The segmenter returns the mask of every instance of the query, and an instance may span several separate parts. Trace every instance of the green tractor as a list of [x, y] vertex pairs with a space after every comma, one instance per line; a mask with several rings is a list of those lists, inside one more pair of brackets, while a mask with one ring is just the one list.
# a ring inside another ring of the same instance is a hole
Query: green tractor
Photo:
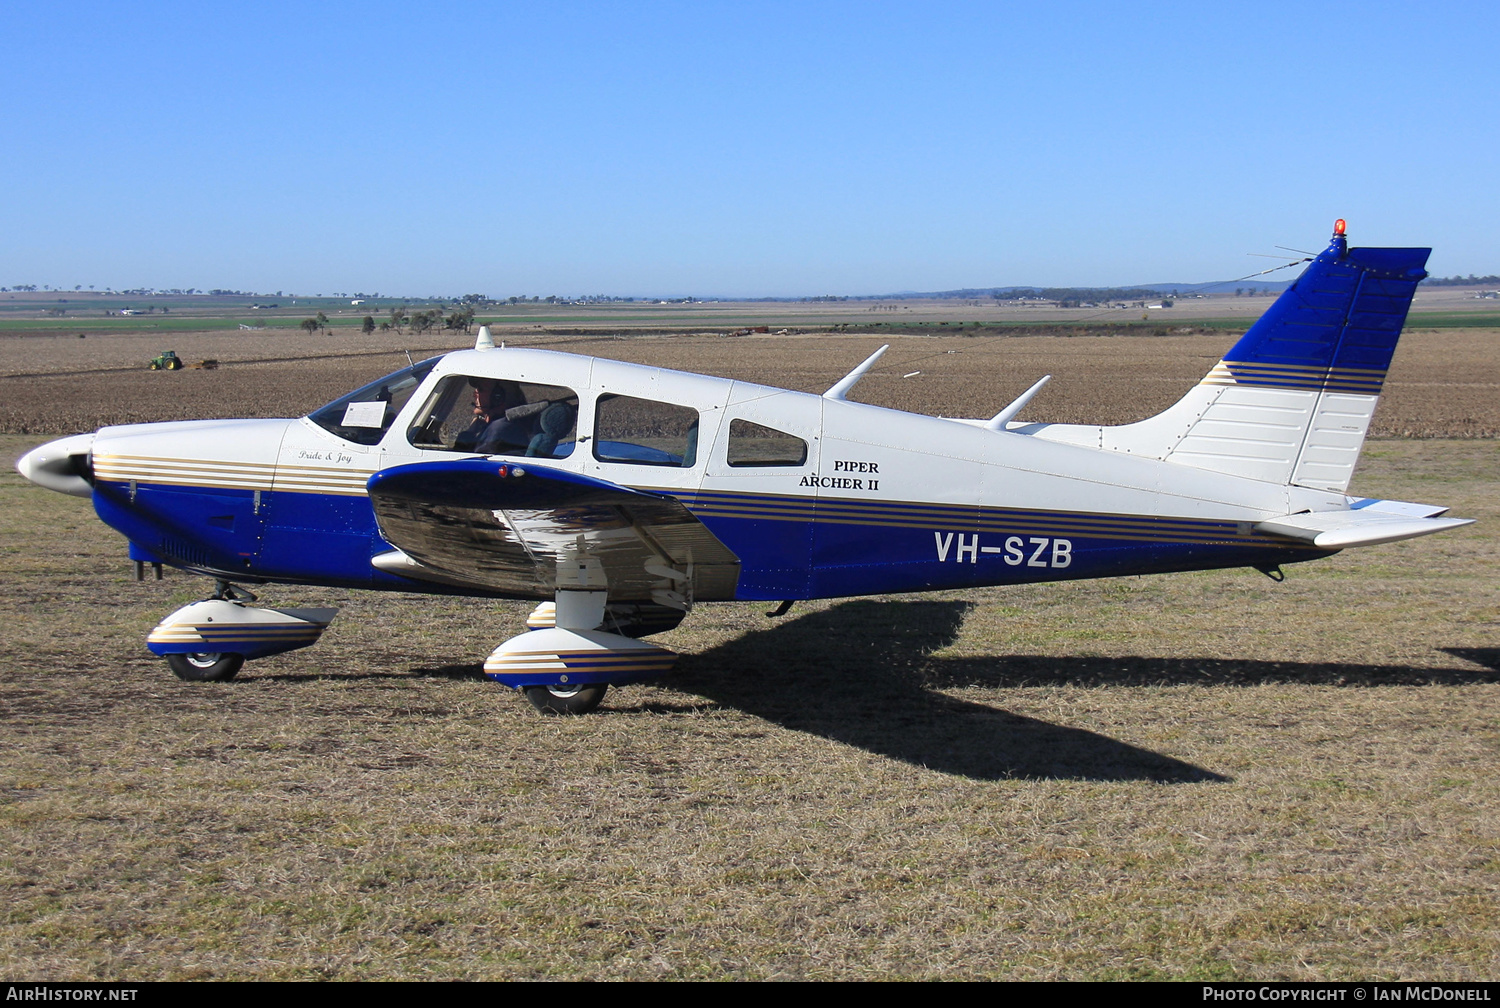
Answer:
[[152, 370], [163, 370], [174, 371], [182, 368], [183, 364], [174, 351], [168, 350], [151, 360], [148, 367]]

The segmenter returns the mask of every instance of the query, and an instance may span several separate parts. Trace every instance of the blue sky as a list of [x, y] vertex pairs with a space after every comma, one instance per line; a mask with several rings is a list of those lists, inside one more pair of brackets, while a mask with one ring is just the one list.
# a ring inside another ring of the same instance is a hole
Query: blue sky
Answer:
[[1068, 285], [1227, 279], [1273, 264], [1246, 254], [1322, 247], [1335, 217], [1347, 217], [1355, 244], [1432, 245], [1435, 275], [1500, 272], [1500, 6], [1492, 3], [683, 3], [61, 3], [12, 5], [6, 19], [0, 171], [0, 283], [414, 294], [823, 295], [1019, 284]]

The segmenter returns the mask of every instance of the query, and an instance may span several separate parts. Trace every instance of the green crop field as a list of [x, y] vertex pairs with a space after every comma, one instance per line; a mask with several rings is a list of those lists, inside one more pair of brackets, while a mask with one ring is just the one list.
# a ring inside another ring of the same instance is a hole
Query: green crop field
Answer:
[[1500, 312], [1477, 312], [1473, 311], [1459, 312], [1454, 311], [1446, 312], [1437, 311], [1433, 312], [1413, 312], [1408, 316], [1407, 329], [1432, 328], [1500, 328]]

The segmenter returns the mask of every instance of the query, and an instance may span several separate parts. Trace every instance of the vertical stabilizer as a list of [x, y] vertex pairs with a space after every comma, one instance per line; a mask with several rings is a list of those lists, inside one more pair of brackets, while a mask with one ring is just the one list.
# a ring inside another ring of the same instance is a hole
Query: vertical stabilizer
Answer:
[[1340, 221], [1330, 244], [1184, 399], [1158, 416], [1134, 424], [1097, 428], [1038, 428], [1038, 436], [1164, 459], [1175, 463], [1267, 481], [1341, 492], [1347, 489], [1417, 284], [1426, 276], [1424, 268], [1430, 248], [1348, 248]]

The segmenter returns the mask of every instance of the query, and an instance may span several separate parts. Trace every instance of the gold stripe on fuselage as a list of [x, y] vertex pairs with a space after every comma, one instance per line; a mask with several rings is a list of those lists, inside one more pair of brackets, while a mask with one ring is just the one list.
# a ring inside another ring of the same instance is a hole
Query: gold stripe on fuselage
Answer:
[[340, 471], [321, 467], [278, 464], [111, 454], [96, 454], [92, 463], [97, 478], [113, 482], [136, 482], [162, 485], [198, 487], [206, 490], [223, 489], [275, 490], [293, 493], [322, 493], [350, 496], [364, 496], [365, 486], [373, 471], [354, 470]]

